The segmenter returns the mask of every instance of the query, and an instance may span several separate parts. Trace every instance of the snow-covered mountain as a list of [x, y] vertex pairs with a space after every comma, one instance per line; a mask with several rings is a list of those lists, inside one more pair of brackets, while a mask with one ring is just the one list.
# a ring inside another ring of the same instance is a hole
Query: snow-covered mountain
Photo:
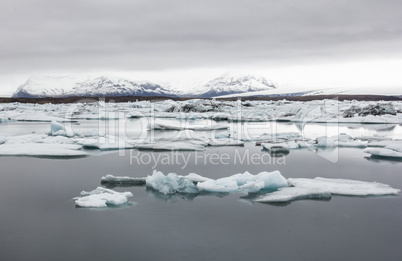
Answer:
[[73, 96], [88, 97], [123, 96], [183, 96], [192, 97], [209, 98], [218, 96], [272, 90], [277, 88], [272, 82], [260, 77], [250, 74], [227, 72], [218, 77], [208, 81], [205, 83], [197, 86], [196, 84], [189, 85], [190, 89], [180, 92], [176, 90], [169, 84], [160, 85], [149, 81], [133, 81], [120, 78], [100, 76], [101, 77], [88, 77], [82, 78], [70, 76], [35, 76], [31, 77], [16, 90], [12, 97], [29, 98], [56, 97], [69, 97]]
[[150, 82], [136, 82], [123, 79], [111, 79], [104, 76], [93, 78], [88, 78], [85, 80], [74, 77], [58, 76], [36, 76], [30, 78], [16, 90], [12, 97], [38, 98], [47, 97], [69, 97], [73, 96], [92, 97], [119, 96], [175, 96], [174, 93], [157, 84]]
[[242, 93], [247, 93], [259, 91], [265, 91], [275, 89], [276, 87], [273, 82], [268, 80], [263, 77], [258, 77], [252, 74], [247, 74], [232, 72], [227, 72], [214, 79], [209, 81], [198, 91], [197, 95], [203, 97], [213, 97], [218, 96], [235, 94]]

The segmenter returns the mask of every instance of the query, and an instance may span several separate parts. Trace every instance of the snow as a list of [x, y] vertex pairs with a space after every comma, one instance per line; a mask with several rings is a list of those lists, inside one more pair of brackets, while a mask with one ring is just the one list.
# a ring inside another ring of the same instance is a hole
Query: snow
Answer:
[[113, 190], [104, 188], [103, 187], [99, 187], [94, 190], [89, 192], [83, 191], [80, 193], [80, 197], [73, 198], [77, 207], [94, 208], [103, 208], [111, 205], [115, 206], [120, 205], [127, 203], [129, 197], [131, 197], [134, 195], [130, 192], [117, 192]]
[[289, 178], [288, 181], [290, 187], [284, 188], [280, 188], [275, 192], [260, 196], [254, 201], [267, 203], [284, 202], [300, 199], [328, 199], [332, 197], [332, 195], [357, 196], [367, 197], [368, 196], [374, 196], [397, 195], [400, 191], [399, 189], [395, 189], [385, 184], [374, 182], [369, 182], [345, 179], [334, 179], [318, 177], [314, 179], [298, 178]]
[[236, 93], [240, 93], [251, 92], [274, 89], [276, 88], [272, 82], [267, 80], [263, 77], [259, 77], [254, 75], [249, 74], [245, 74], [237, 72], [227, 72], [206, 83], [203, 87], [199, 88], [198, 94], [206, 97], [224, 95]]
[[125, 79], [101, 76], [93, 77], [95, 76], [79, 76], [75, 77], [67, 76], [33, 76], [20, 86], [13, 95], [13, 97], [64, 97], [73, 96], [94, 97], [117, 96], [127, 96], [131, 95], [144, 96], [157, 96], [173, 94], [160, 85], [148, 81], [138, 82], [130, 81]]
[[151, 176], [146, 176], [146, 186], [158, 191], [166, 195], [170, 194], [181, 193], [199, 193], [197, 188], [192, 181], [183, 177], [179, 177], [176, 173], [170, 173], [166, 176], [161, 172], [155, 170]]

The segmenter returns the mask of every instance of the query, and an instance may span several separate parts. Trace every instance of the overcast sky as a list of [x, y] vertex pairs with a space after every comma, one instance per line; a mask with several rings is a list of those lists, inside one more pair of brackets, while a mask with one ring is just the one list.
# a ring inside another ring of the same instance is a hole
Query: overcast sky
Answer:
[[402, 1], [398, 0], [246, 0], [203, 1], [180, 0], [159, 1], [145, 0], [57, 0], [0, 0], [0, 94], [13, 92], [29, 75], [116, 72], [123, 74], [170, 75], [176, 77], [189, 77], [188, 71], [200, 72], [204, 69], [210, 71], [214, 69], [224, 70], [233, 68], [264, 71], [272, 81], [294, 84], [307, 81], [325, 84], [326, 79], [336, 80], [340, 82], [364, 84], [363, 80], [372, 83], [377, 81], [402, 88], [402, 82], [398, 74], [402, 65], [402, 24], [401, 19]]

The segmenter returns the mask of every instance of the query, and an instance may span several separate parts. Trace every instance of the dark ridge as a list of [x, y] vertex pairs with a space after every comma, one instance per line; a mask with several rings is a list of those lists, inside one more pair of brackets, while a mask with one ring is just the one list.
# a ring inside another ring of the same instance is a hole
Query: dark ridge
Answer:
[[[51, 103], [55, 104], [66, 103], [89, 102], [96, 102], [102, 100], [106, 102], [134, 102], [137, 100], [141, 101], [146, 100], [154, 101], [173, 100], [180, 101], [197, 98], [198, 97], [179, 97], [157, 96], [118, 96], [116, 97], [74, 97], [54, 98], [50, 97], [42, 98], [18, 98], [0, 97], [0, 103], [11, 103], [15, 102], [24, 103], [35, 103], [40, 104]], [[228, 101], [241, 100], [243, 101], [248, 100], [253, 100], [276, 101], [285, 99], [289, 101], [307, 101], [329, 99], [336, 99], [340, 101], [348, 100], [369, 101], [402, 101], [402, 96], [369, 95], [315, 95], [313, 96], [279, 96], [275, 97], [265, 96], [236, 97], [232, 98], [217, 98], [216, 100]]]

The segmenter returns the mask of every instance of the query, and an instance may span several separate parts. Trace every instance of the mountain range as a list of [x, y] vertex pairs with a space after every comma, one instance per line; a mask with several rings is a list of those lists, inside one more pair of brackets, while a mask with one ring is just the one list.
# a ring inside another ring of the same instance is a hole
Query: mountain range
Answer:
[[32, 76], [26, 82], [19, 86], [12, 96], [18, 98], [33, 98], [56, 97], [70, 97], [74, 96], [83, 97], [95, 97], [136, 96], [159, 96], [174, 97], [183, 96], [190, 97], [209, 98], [218, 96], [271, 90], [276, 88], [274, 83], [262, 77], [258, 77], [252, 74], [227, 72], [208, 81], [200, 86], [192, 88], [189, 86], [189, 90], [185, 92], [179, 92], [169, 87], [165, 87], [159, 84], [148, 81], [132, 81], [125, 79], [112, 79], [105, 76], [84, 79], [68, 76]]

